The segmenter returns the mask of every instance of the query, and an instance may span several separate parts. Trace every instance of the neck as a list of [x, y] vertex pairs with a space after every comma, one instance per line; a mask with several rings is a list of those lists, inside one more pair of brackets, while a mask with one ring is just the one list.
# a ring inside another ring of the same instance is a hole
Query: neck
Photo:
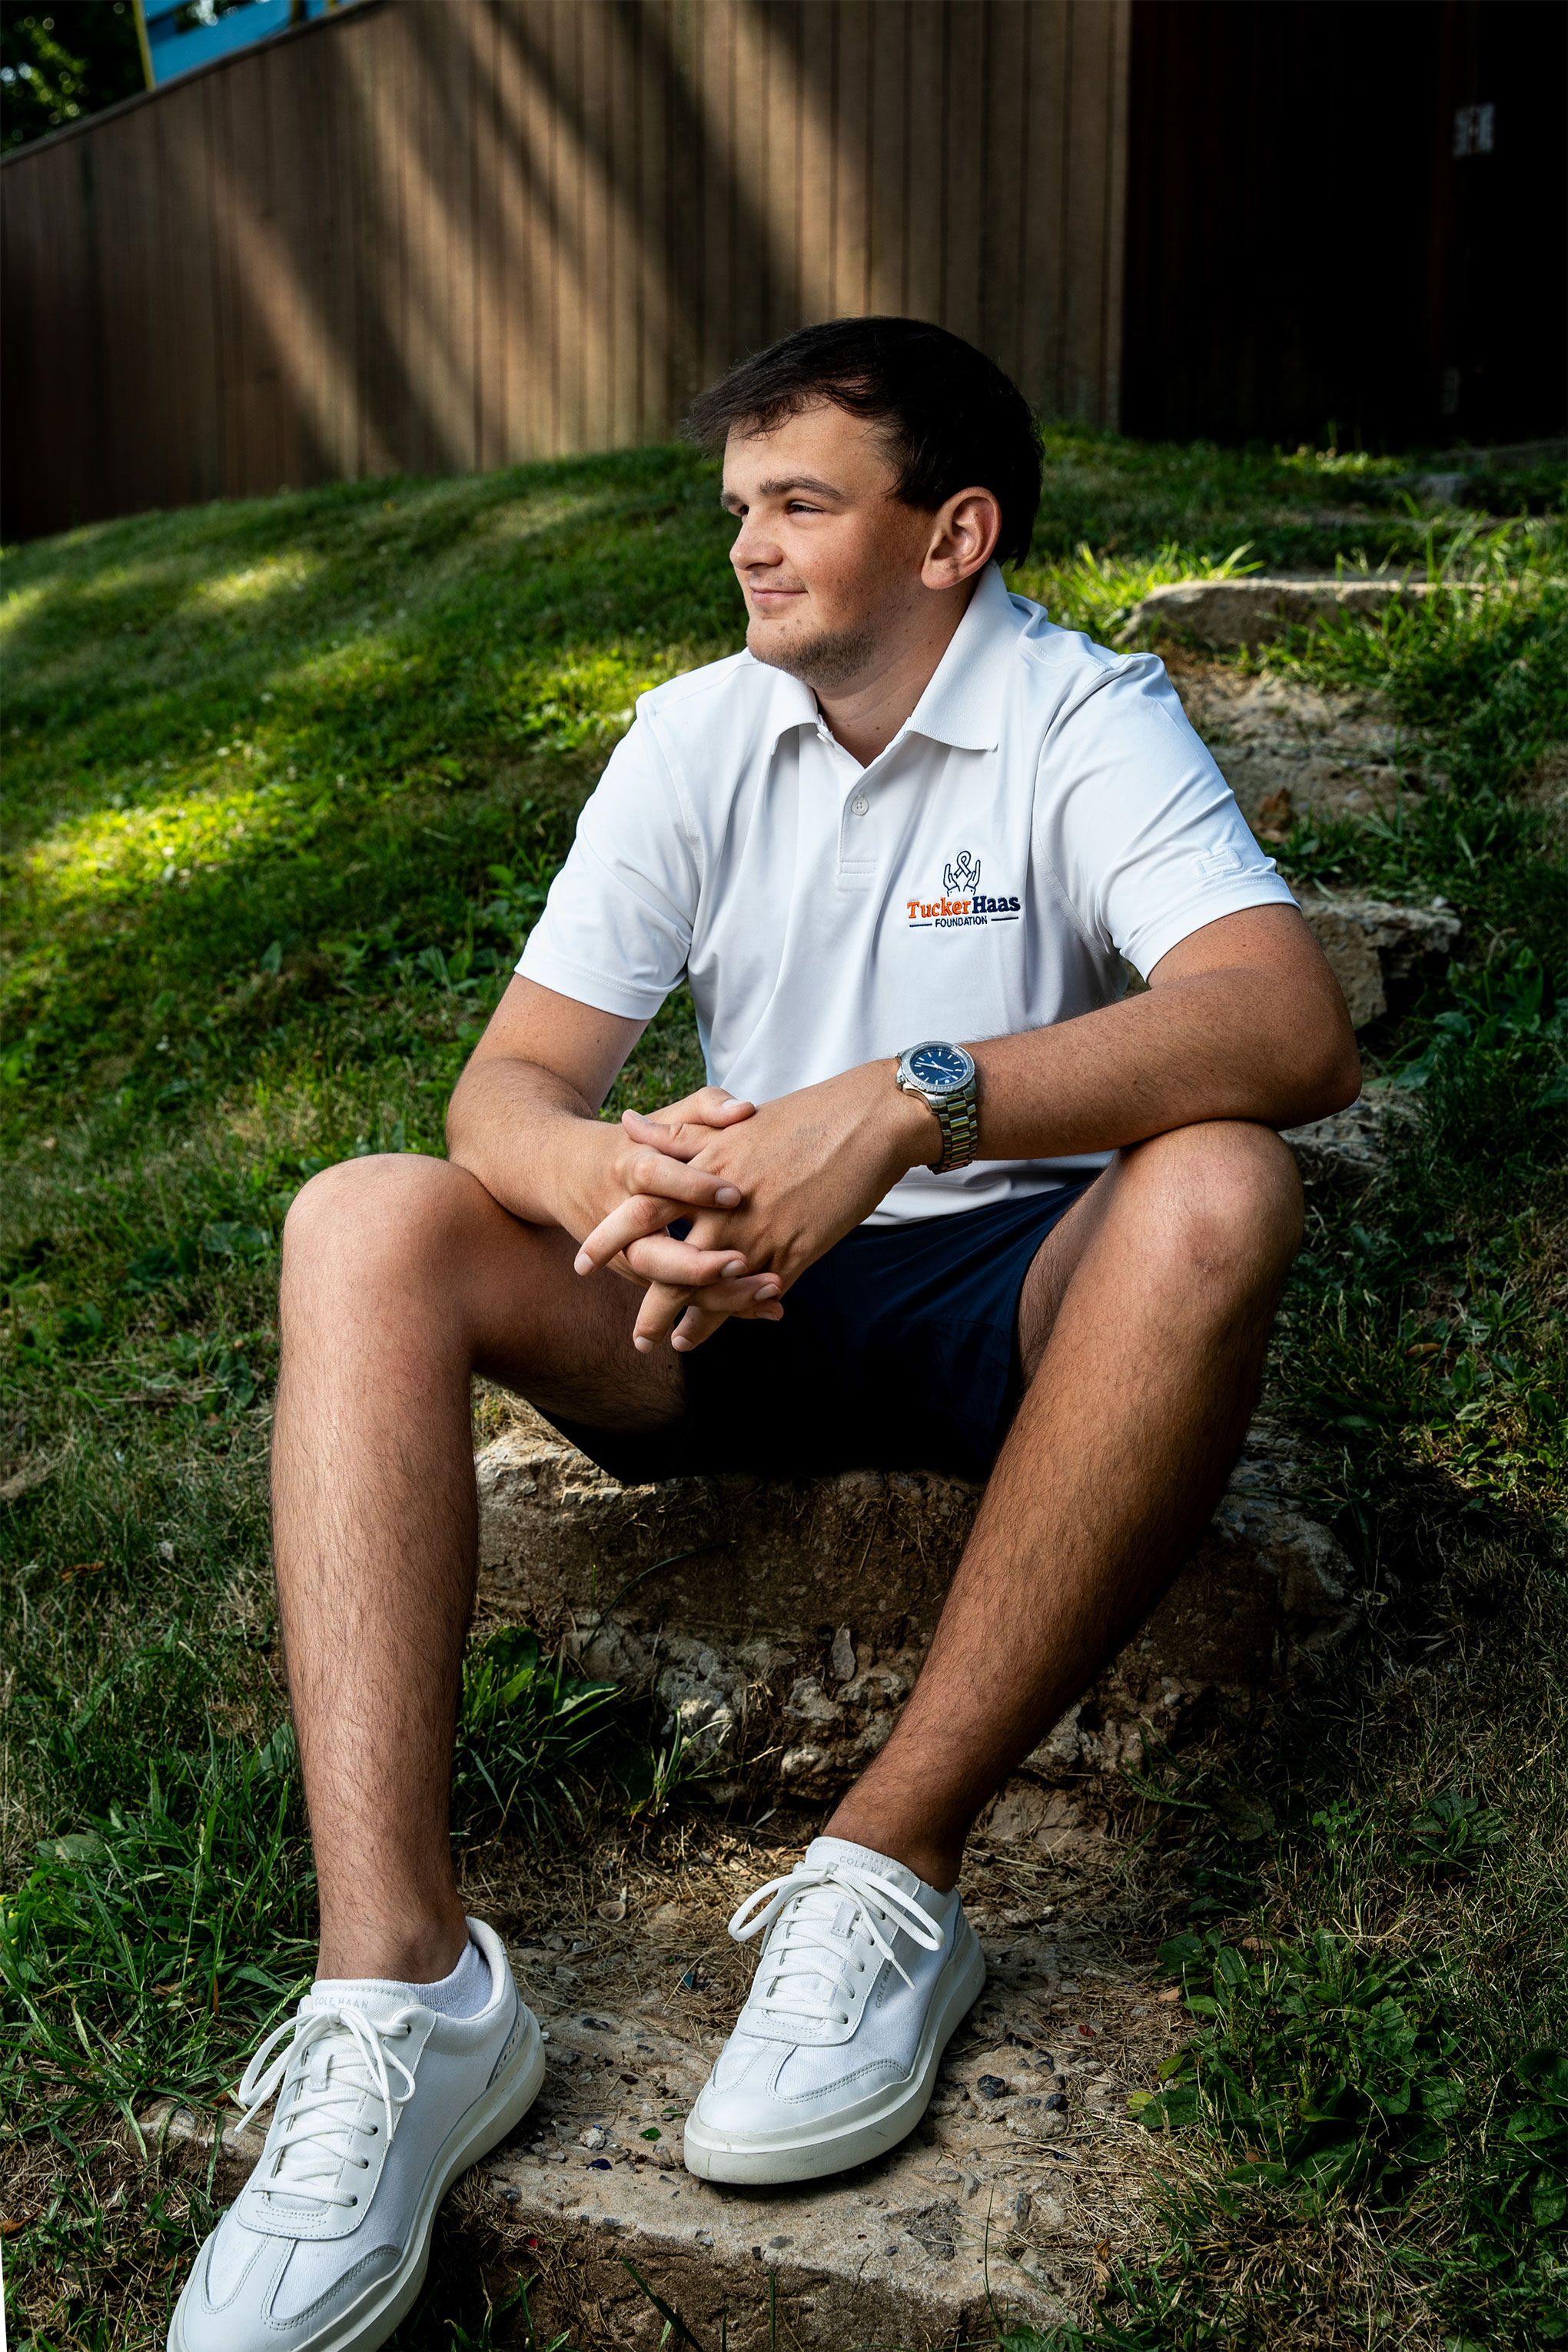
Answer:
[[884, 641], [868, 669], [831, 690], [816, 690], [818, 706], [837, 740], [864, 767], [877, 758], [907, 722], [951, 643], [977, 585], [978, 575], [946, 594], [933, 595], [922, 589], [904, 627], [899, 630], [891, 645]]

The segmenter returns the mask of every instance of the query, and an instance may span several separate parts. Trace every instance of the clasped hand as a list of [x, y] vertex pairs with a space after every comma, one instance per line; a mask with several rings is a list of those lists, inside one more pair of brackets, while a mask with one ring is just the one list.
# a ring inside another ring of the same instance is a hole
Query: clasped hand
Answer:
[[[622, 1196], [584, 1239], [574, 1264], [580, 1275], [609, 1267], [646, 1290], [633, 1334], [635, 1347], [645, 1353], [667, 1339], [682, 1353], [700, 1344], [730, 1316], [780, 1320], [783, 1296], [811, 1263], [865, 1218], [911, 1164], [930, 1152], [918, 1123], [930, 1113], [910, 1112], [885, 1065], [872, 1065], [758, 1108], [711, 1086], [649, 1118], [627, 1111], [621, 1121], [630, 1149], [616, 1162]], [[667, 1230], [681, 1217], [691, 1221], [684, 1240]]]

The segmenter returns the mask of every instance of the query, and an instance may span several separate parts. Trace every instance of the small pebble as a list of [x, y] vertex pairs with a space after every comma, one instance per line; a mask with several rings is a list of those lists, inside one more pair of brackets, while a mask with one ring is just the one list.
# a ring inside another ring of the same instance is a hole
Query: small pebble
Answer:
[[1059, 2091], [1047, 2096], [1044, 2104], [1047, 2112], [1059, 2112], [1066, 2109], [1068, 2103], [1066, 2096]]
[[977, 2095], [982, 2098], [990, 2101], [1006, 2095], [1008, 2086], [1003, 2078], [990, 2074], [979, 2077], [974, 2086]]

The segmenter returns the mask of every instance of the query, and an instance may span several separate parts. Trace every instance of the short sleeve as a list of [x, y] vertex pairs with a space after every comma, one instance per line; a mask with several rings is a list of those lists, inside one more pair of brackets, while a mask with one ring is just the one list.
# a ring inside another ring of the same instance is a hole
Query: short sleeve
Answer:
[[1268, 903], [1295, 904], [1288, 886], [1258, 845], [1219, 768], [1190, 724], [1160, 661], [1147, 655], [1124, 660], [1058, 721], [1043, 752], [1036, 807], [1036, 849], [1050, 865], [1066, 898], [1093, 945], [1114, 949], [1143, 974], [1183, 939], [1226, 915]]
[[613, 754], [578, 820], [574, 841], [515, 969], [520, 974], [551, 990], [619, 1017], [645, 1020], [654, 1015], [686, 968], [697, 904], [700, 866], [694, 831], [647, 719], [640, 716]]

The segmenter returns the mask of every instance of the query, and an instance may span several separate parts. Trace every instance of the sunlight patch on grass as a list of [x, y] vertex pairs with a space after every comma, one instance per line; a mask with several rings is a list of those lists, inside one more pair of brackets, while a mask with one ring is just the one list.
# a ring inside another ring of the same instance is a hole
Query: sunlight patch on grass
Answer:
[[73, 907], [135, 899], [241, 856], [251, 856], [261, 845], [284, 834], [291, 812], [275, 787], [261, 783], [226, 786], [226, 778], [204, 790], [125, 810], [100, 810], [65, 824], [33, 852], [23, 866], [34, 891], [33, 920], [46, 925]]
[[296, 548], [261, 560], [238, 570], [194, 583], [188, 600], [195, 605], [209, 605], [220, 613], [250, 607], [284, 592], [300, 592], [323, 570], [323, 559]]

